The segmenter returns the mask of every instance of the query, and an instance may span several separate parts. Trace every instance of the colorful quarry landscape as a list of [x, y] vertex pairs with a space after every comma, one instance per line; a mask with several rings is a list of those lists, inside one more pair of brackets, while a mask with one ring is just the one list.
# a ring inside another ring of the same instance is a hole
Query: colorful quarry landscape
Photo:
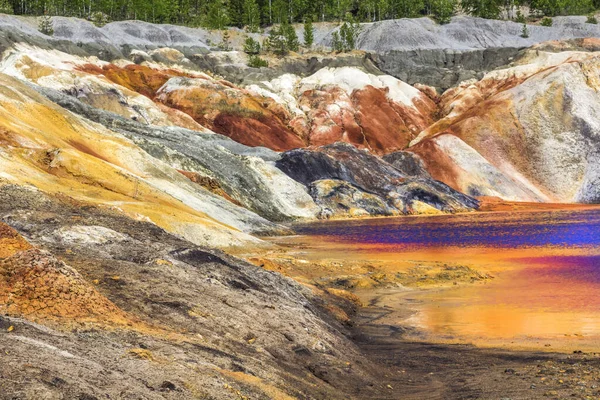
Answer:
[[314, 45], [281, 57], [265, 54], [269, 66], [251, 67], [243, 46], [247, 34], [261, 42], [268, 34], [211, 30], [133, 21], [112, 22], [100, 27], [80, 18], [52, 17], [52, 35], [40, 32], [38, 18], [0, 15], [0, 399], [599, 399], [600, 391], [600, 27], [581, 17], [555, 17], [551, 26], [532, 24], [524, 36], [521, 23], [456, 15], [443, 26], [428, 18], [390, 20], [361, 24], [353, 51], [331, 52], [340, 24], [314, 23]]

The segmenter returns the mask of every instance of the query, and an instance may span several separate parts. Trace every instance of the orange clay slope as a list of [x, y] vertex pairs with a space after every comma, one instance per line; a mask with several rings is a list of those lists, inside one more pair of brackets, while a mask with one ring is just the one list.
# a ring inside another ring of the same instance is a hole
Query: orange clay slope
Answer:
[[32, 186], [48, 193], [65, 195], [98, 206], [111, 208], [137, 219], [150, 221], [171, 232], [178, 234], [195, 243], [222, 247], [259, 242], [254, 237], [240, 231], [250, 228], [244, 224], [249, 212], [210, 193], [187, 179], [176, 170], [151, 157], [125, 138], [98, 125], [87, 122], [48, 101], [16, 79], [0, 74], [0, 182], [8, 182], [25, 186]]
[[104, 322], [122, 325], [128, 324], [128, 318], [126, 314], [96, 290], [76, 271], [57, 259], [50, 253], [34, 248], [11, 228], [0, 222], [0, 314], [27, 318], [34, 321], [67, 319], [71, 322]]

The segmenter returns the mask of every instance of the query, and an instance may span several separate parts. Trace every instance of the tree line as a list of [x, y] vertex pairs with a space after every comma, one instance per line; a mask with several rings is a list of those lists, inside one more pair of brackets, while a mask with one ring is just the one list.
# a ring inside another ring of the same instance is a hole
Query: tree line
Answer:
[[154, 23], [169, 23], [218, 29], [229, 27], [244, 27], [250, 31], [259, 31], [262, 27], [284, 23], [332, 21], [372, 22], [389, 19], [429, 16], [441, 23], [446, 23], [458, 12], [489, 19], [508, 18], [522, 21], [523, 17], [517, 10], [522, 6], [529, 7], [533, 16], [540, 18], [546, 16], [586, 14], [600, 8], [600, 0], [0, 0], [0, 12], [22, 15], [30, 15], [69, 16], [89, 19], [100, 25], [111, 21], [128, 20], [141, 20]]

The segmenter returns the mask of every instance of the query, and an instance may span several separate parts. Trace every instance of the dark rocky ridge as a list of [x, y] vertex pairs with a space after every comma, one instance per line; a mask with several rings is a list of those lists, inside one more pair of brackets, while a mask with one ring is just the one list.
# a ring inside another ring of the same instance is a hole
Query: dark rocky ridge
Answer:
[[392, 50], [376, 56], [376, 64], [381, 71], [410, 84], [420, 83], [438, 88], [441, 92], [469, 79], [481, 79], [486, 72], [509, 64], [521, 56], [523, 48], [511, 47], [502, 47], [500, 48], [492, 48], [468, 50], [452, 50], [434, 49], [412, 50]]
[[[373, 215], [390, 215], [392, 209], [400, 213], [410, 213], [416, 200], [442, 211], [451, 212], [470, 210], [478, 207], [478, 201], [456, 191], [448, 186], [425, 175], [409, 176], [400, 171], [414, 169], [414, 157], [405, 158], [406, 169], [402, 160], [396, 156], [395, 163], [399, 169], [380, 158], [346, 143], [335, 143], [315, 150], [301, 149], [285, 152], [276, 163], [277, 167], [294, 179], [310, 187], [316, 202], [325, 206], [325, 212], [335, 217], [335, 210], [326, 205], [331, 202], [319, 196], [334, 197], [330, 190], [318, 190], [323, 180], [346, 181], [352, 188], [347, 185], [334, 184], [342, 198], [356, 198], [356, 192], [363, 192], [371, 195], [368, 201]], [[363, 204], [365, 195], [357, 200]], [[346, 204], [346, 209], [353, 205]], [[348, 193], [354, 191], [354, 195]]]

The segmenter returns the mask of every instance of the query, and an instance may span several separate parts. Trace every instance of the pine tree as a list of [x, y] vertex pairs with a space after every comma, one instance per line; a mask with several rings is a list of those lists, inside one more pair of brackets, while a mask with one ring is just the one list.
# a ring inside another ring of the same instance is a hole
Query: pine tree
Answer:
[[226, 10], [223, 0], [212, 0], [209, 6], [206, 22], [207, 27], [214, 29], [222, 30], [226, 28], [229, 22], [229, 17]]
[[502, 4], [502, 0], [461, 0], [461, 8], [466, 12], [471, 15], [483, 18], [491, 19], [495, 19], [499, 18]]
[[340, 52], [344, 50], [344, 46], [340, 38], [338, 31], [334, 31], [332, 34], [332, 44], [331, 46], [334, 52]]
[[40, 18], [40, 19], [38, 27], [38, 30], [45, 35], [49, 36], [53, 36], [54, 32], [53, 23], [51, 16], [45, 15]]
[[282, 32], [281, 26], [274, 27], [273, 26], [269, 32], [269, 36], [266, 41], [266, 47], [277, 55], [282, 56], [286, 55], [289, 51], [286, 39]]
[[304, 46], [308, 48], [311, 48], [314, 42], [314, 28], [312, 24], [311, 18], [307, 18], [304, 24], [303, 40], [304, 38]]
[[523, 38], [527, 38], [529, 37], [529, 33], [528, 28], [526, 24], [527, 23], [523, 23], [522, 31], [521, 36]]
[[255, 40], [251, 37], [247, 37], [245, 40], [244, 45], [244, 52], [250, 55], [258, 55], [260, 52], [261, 47], [259, 42]]
[[246, 26], [250, 32], [258, 32], [260, 27], [260, 10], [256, 0], [244, 0], [244, 10], [243, 21]]
[[287, 22], [286, 22], [279, 26], [285, 39], [287, 48], [291, 51], [297, 52], [299, 49], [299, 41], [295, 30], [293, 26]]

